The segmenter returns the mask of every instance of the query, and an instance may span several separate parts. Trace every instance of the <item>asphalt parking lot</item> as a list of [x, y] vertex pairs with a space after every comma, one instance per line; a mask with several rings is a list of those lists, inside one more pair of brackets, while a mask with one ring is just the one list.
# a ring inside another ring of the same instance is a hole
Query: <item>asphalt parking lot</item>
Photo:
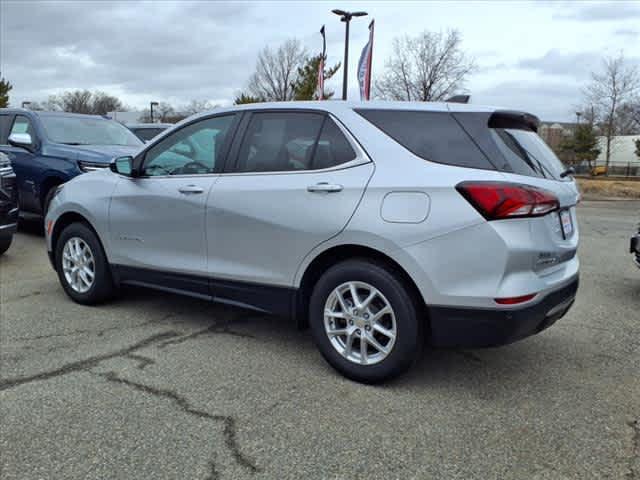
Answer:
[[627, 253], [629, 237], [640, 217], [640, 202], [589, 202], [580, 205], [582, 280], [575, 308], [552, 328], [535, 337], [503, 348], [480, 350], [428, 350], [411, 373], [385, 386], [365, 386], [343, 379], [323, 361], [308, 333], [297, 331], [293, 323], [192, 299], [137, 289], [128, 290], [120, 299], [99, 308], [76, 305], [65, 296], [47, 259], [42, 237], [30, 231], [19, 233], [10, 251], [0, 259], [0, 473], [1, 479], [192, 479], [283, 478], [630, 479], [640, 479], [640, 273]]

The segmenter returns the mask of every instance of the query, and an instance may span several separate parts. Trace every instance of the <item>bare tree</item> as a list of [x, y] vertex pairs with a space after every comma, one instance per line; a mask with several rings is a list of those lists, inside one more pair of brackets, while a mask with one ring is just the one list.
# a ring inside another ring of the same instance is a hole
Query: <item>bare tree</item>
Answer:
[[76, 90], [66, 92], [61, 96], [60, 100], [63, 110], [66, 112], [89, 114], [93, 114], [92, 93], [88, 90]]
[[416, 37], [403, 36], [394, 38], [391, 57], [386, 61], [384, 72], [375, 85], [377, 95], [385, 99], [415, 101], [438, 101], [464, 90], [465, 80], [475, 69], [475, 61], [463, 51], [461, 46], [462, 40], [460, 33], [456, 30], [450, 30], [445, 33], [425, 31]]
[[249, 79], [248, 90], [251, 96], [269, 101], [285, 101], [292, 100], [294, 95], [293, 83], [297, 80], [298, 68], [302, 66], [306, 57], [306, 51], [296, 38], [288, 40], [275, 50], [265, 47], [259, 54], [255, 71]]
[[93, 94], [92, 103], [92, 113], [100, 115], [105, 115], [109, 112], [119, 111], [124, 108], [123, 104], [117, 97], [98, 91]]
[[217, 105], [213, 105], [211, 102], [204, 100], [192, 100], [180, 110], [188, 116], [213, 109], [217, 107]]
[[594, 105], [596, 117], [601, 125], [601, 130], [605, 140], [605, 153], [607, 172], [609, 167], [614, 137], [619, 134], [623, 127], [625, 115], [625, 105], [632, 102], [640, 91], [640, 74], [637, 67], [627, 64], [622, 53], [615, 57], [606, 57], [603, 61], [603, 69], [599, 72], [593, 72], [591, 82], [586, 88], [584, 93], [587, 101]]

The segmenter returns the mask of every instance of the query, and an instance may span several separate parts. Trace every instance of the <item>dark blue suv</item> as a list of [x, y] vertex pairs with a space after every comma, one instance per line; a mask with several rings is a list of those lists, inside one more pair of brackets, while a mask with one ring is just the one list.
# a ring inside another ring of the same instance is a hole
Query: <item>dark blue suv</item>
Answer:
[[24, 216], [44, 216], [55, 189], [59, 185], [84, 172], [107, 167], [111, 159], [118, 156], [135, 154], [143, 144], [131, 131], [118, 122], [99, 116], [64, 113], [60, 112], [39, 112], [22, 109], [0, 109], [0, 152], [4, 152], [10, 159], [16, 176], [20, 214]]

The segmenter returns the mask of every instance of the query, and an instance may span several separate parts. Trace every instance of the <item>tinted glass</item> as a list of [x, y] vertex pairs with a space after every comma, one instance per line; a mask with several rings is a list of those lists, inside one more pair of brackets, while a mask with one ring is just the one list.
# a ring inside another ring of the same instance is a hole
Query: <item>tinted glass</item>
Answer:
[[148, 141], [150, 140], [165, 130], [165, 128], [132, 128], [133, 133], [139, 138], [144, 141]]
[[504, 116], [501, 112], [489, 113], [473, 113], [456, 113], [455, 116], [472, 138], [496, 166], [498, 170], [511, 173], [545, 178], [560, 179], [559, 175], [565, 169], [562, 163], [539, 136], [525, 123], [515, 120], [516, 116], [508, 113]]
[[41, 115], [41, 119], [48, 137], [52, 142], [73, 145], [108, 145], [139, 146], [143, 143], [127, 128], [115, 121], [96, 117], [68, 117], [56, 115]]
[[473, 142], [452, 116], [447, 112], [404, 111], [398, 110], [376, 110], [363, 109], [355, 111], [414, 154], [426, 160], [446, 164], [472, 168], [489, 169], [495, 168]]
[[562, 163], [542, 139], [534, 132], [529, 130], [496, 128], [490, 129], [492, 137], [501, 151], [516, 173], [532, 176], [537, 176], [545, 178], [560, 179], [560, 175], [565, 169]]
[[215, 171], [217, 159], [221, 158], [221, 151], [233, 120], [234, 115], [227, 115], [203, 120], [187, 126], [171, 134], [154, 146], [146, 153], [143, 174], [147, 176], [178, 175], [193, 174], [209, 174]]
[[237, 171], [244, 172], [288, 171], [308, 170], [312, 168], [312, 157], [315, 145], [323, 122], [324, 116], [320, 114], [308, 113], [281, 113], [253, 113], [238, 154]]
[[11, 120], [11, 116], [7, 115], [0, 115], [0, 144], [7, 144], [7, 138], [9, 134]]
[[315, 151], [312, 168], [317, 169], [329, 168], [335, 166], [354, 160], [357, 155], [339, 128], [332, 119], [327, 117], [322, 129]]

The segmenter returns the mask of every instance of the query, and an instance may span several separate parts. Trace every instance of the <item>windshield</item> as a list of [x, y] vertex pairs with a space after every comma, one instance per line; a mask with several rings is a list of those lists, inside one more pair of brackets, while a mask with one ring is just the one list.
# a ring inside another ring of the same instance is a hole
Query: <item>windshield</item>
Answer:
[[526, 174], [538, 176], [545, 178], [560, 179], [560, 175], [565, 169], [562, 163], [542, 139], [534, 132], [529, 130], [496, 128], [491, 129], [494, 140], [516, 173]]
[[143, 143], [127, 128], [115, 121], [100, 118], [82, 117], [42, 116], [41, 118], [48, 137], [52, 142], [73, 145], [106, 145], [139, 146]]

